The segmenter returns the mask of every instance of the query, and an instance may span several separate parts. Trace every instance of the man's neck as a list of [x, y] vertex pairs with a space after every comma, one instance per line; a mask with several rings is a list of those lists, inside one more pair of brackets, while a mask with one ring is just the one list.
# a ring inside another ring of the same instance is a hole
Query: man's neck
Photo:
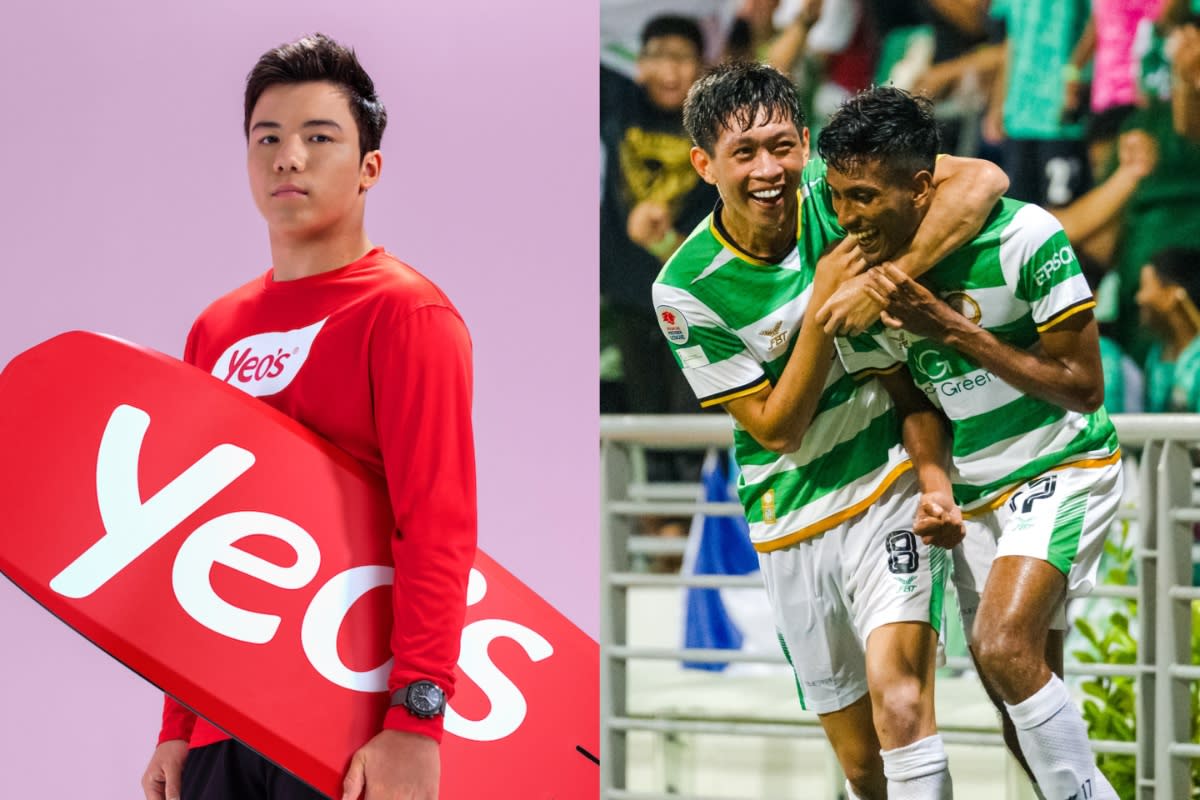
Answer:
[[1189, 315], [1180, 308], [1173, 312], [1167, 318], [1169, 333], [1164, 343], [1163, 356], [1166, 361], [1175, 361], [1182, 352], [1195, 338], [1200, 333], [1200, 329]]
[[360, 229], [357, 235], [326, 238], [314, 240], [299, 240], [291, 237], [271, 235], [271, 250], [274, 280], [278, 282], [289, 281], [308, 277], [331, 271], [347, 265], [359, 259], [372, 249], [373, 245], [364, 231]]
[[728, 213], [728, 206], [723, 206], [721, 210], [721, 221], [726, 231], [738, 248], [757, 259], [773, 263], [781, 262], [796, 247], [797, 229], [797, 211], [793, 208], [785, 217], [785, 221], [781, 226], [759, 227], [744, 225], [742, 221]]

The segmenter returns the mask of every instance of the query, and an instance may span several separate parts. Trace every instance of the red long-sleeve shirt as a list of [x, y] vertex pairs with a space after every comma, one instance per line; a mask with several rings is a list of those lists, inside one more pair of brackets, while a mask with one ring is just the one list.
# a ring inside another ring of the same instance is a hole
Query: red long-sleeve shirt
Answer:
[[[391, 542], [395, 569], [391, 647], [395, 660], [389, 679], [389, 692], [418, 679], [431, 679], [451, 696], [465, 610], [466, 587], [475, 552], [477, 528], [474, 451], [471, 418], [472, 373], [470, 340], [463, 321], [444, 294], [432, 282], [378, 247], [359, 260], [340, 269], [297, 280], [276, 283], [269, 272], [214, 302], [193, 324], [183, 359], [258, 397], [334, 443], [385, 478], [396, 524]], [[186, 739], [195, 747], [226, 739], [226, 735], [167, 696], [159, 740]], [[441, 741], [442, 717], [422, 721], [402, 707], [392, 707], [383, 727], [425, 734]]]

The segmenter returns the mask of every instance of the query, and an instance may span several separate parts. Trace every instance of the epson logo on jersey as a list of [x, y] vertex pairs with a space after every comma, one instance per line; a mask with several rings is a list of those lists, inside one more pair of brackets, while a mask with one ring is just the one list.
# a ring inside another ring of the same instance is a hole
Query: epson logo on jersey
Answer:
[[288, 331], [256, 334], [242, 339], [227, 348], [215, 364], [211, 375], [256, 397], [269, 396], [285, 389], [296, 376], [308, 357], [314, 340], [328, 319], [328, 317], [306, 327]]
[[1075, 257], [1072, 249], [1068, 246], [1064, 246], [1036, 270], [1034, 274], [1035, 281], [1038, 286], [1042, 286], [1053, 277], [1056, 272], [1063, 266], [1071, 263]]
[[[125, 404], [114, 409], [101, 437], [96, 466], [97, 503], [105, 533], [50, 581], [50, 589], [73, 600], [88, 597], [114, 578], [254, 465], [256, 458], [250, 451], [227, 442], [213, 448], [151, 496], [143, 499], [138, 480], [142, 444], [151, 420], [146, 411]], [[273, 641], [283, 620], [279, 615], [240, 608], [219, 596], [211, 581], [212, 568], [218, 563], [269, 585], [291, 590], [306, 588], [320, 571], [321, 551], [310, 533], [292, 521], [276, 514], [249, 510], [223, 514], [202, 523], [184, 539], [175, 556], [171, 575], [174, 595], [187, 616], [219, 635], [258, 646]], [[490, 710], [481, 720], [467, 719], [448, 706], [444, 726], [449, 733], [476, 741], [496, 741], [515, 733], [526, 717], [527, 705], [523, 692], [495, 664], [488, 652], [493, 641], [504, 638], [516, 643], [533, 663], [553, 655], [552, 644], [531, 628], [507, 619], [478, 619], [464, 626], [458, 666], [490, 700]], [[368, 592], [392, 584], [393, 567], [378, 565], [354, 566], [330, 577], [311, 597], [301, 621], [299, 648], [312, 667], [328, 681], [351, 691], [385, 692], [392, 660], [369, 670], [356, 670], [345, 664], [338, 652], [338, 633], [352, 606]], [[252, 535], [267, 535], [287, 545], [296, 554], [295, 562], [285, 567], [236, 547], [237, 541]], [[467, 605], [479, 604], [488, 590], [485, 575], [473, 568], [469, 580]]]

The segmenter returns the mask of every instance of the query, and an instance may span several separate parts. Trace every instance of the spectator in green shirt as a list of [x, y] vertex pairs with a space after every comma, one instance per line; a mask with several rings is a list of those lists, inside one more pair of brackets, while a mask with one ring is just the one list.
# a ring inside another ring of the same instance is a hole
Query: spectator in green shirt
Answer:
[[1140, 286], [1136, 296], [1141, 322], [1155, 338], [1147, 356], [1145, 370], [1147, 386], [1146, 411], [1200, 412], [1200, 310], [1196, 307], [1200, 296], [1200, 250], [1188, 248], [1167, 248], [1157, 253], [1141, 269]]

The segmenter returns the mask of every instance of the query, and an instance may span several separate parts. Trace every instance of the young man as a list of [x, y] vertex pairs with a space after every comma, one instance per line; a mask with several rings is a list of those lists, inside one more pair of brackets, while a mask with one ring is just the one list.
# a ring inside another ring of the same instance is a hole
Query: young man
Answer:
[[[185, 346], [185, 360], [253, 394], [335, 443], [385, 478], [395, 517], [392, 652], [395, 660], [388, 684], [394, 698], [381, 732], [354, 755], [345, 780], [345, 799], [370, 797], [437, 798], [440, 747], [445, 699], [451, 695], [465, 608], [465, 592], [476, 545], [476, 500], [470, 406], [472, 376], [470, 342], [462, 319], [439, 288], [369, 240], [363, 227], [364, 199], [381, 174], [380, 143], [387, 115], [354, 52], [319, 34], [267, 51], [249, 74], [245, 94], [247, 164], [252, 194], [269, 232], [273, 268], [209, 306], [194, 323]], [[154, 800], [307, 799], [321, 796], [167, 697], [159, 744], [142, 780], [146, 797]], [[291, 340], [308, 356], [285, 367], [286, 382], [275, 378], [277, 370], [236, 370], [237, 350], [250, 351], [254, 337]]]
[[[692, 87], [683, 114], [693, 142], [692, 163], [704, 180], [717, 186], [721, 197], [710, 218], [697, 227], [660, 273], [653, 291], [660, 326], [702, 406], [722, 405], [734, 418], [739, 490], [785, 652], [792, 660], [803, 702], [818, 714], [848, 778], [848, 793], [868, 800], [950, 797], [948, 766], [933, 714], [932, 682], [945, 553], [929, 543], [952, 546], [962, 534], [940, 454], [942, 424], [919, 394], [900, 382], [896, 409], [878, 383], [856, 386], [833, 359], [833, 341], [811, 317], [837, 284], [867, 266], [859, 246], [844, 238], [827, 203], [820, 162], [808, 163], [808, 134], [792, 82], [769, 66], [741, 63], [719, 67]], [[943, 201], [977, 211], [976, 229], [1007, 184], [986, 165], [948, 158]], [[959, 211], [942, 209], [911, 248], [932, 263], [975, 232], [955, 233]], [[901, 442], [901, 427], [925, 495], [921, 497]], [[913, 533], [919, 498], [927, 517]]]
[[[906, 365], [916, 383], [945, 411], [954, 432], [955, 498], [970, 521], [967, 538], [955, 552], [954, 578], [972, 651], [991, 691], [998, 695], [1016, 728], [1015, 736], [1041, 791], [1050, 800], [1117, 797], [1095, 765], [1082, 718], [1060, 678], [1066, 599], [1089, 591], [1121, 493], [1120, 455], [1115, 431], [1102, 408], [1103, 384], [1091, 293], [1059, 223], [1040, 207], [1004, 199], [976, 238], [938, 263], [925, 277], [928, 290], [889, 264], [873, 272], [871, 293], [888, 308], [887, 327], [838, 345], [850, 372]], [[932, 200], [933, 171], [940, 138], [930, 103], [892, 87], [880, 87], [847, 101], [820, 135], [818, 148], [829, 165], [828, 181], [840, 222], [872, 258], [885, 263], [917, 231]]]
[[1170, 411], [1188, 413], [1200, 412], [1200, 309], [1196, 306], [1200, 296], [1200, 249], [1167, 248], [1154, 255], [1141, 271], [1139, 289], [1136, 296], [1141, 323], [1154, 337], [1146, 362], [1146, 409], [1153, 412]]

